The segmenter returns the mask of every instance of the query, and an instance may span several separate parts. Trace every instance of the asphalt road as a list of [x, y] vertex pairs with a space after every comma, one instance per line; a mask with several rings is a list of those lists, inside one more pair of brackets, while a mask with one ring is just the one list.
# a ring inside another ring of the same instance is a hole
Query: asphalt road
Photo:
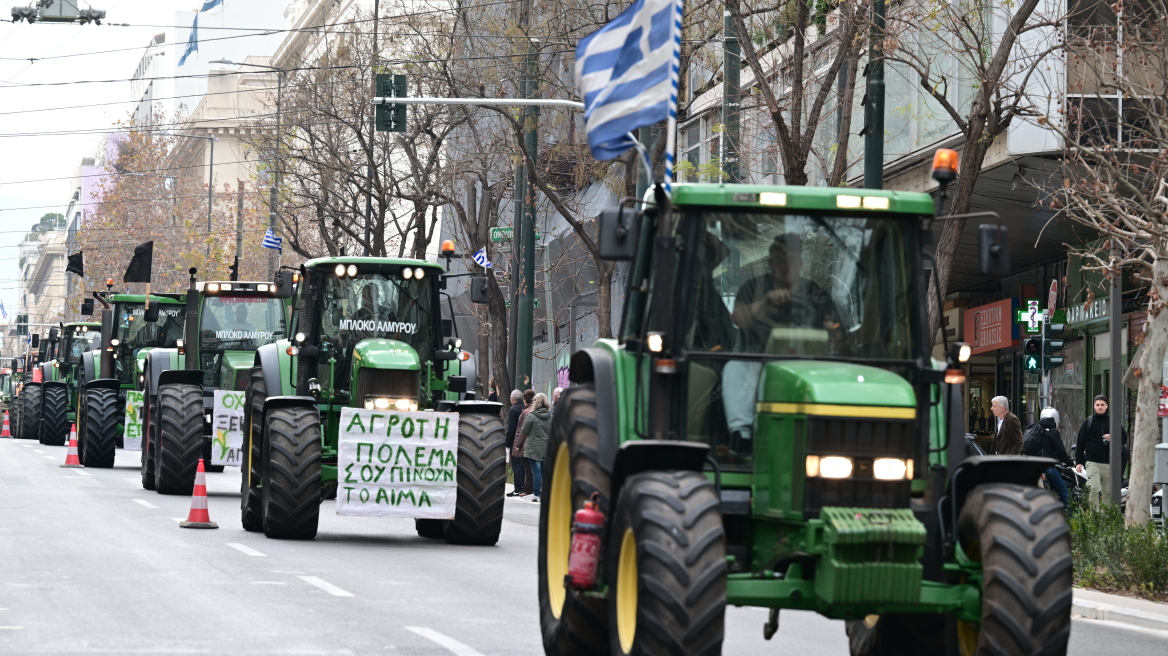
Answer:
[[[238, 469], [208, 476], [210, 514], [219, 530], [186, 530], [177, 526], [189, 510], [189, 498], [161, 496], [140, 487], [136, 452], [120, 452], [113, 470], [62, 469], [66, 448], [0, 438], [0, 654], [388, 654], [448, 656], [535, 656], [541, 654], [536, 597], [537, 504], [509, 499], [501, 542], [490, 548], [457, 547], [416, 537], [412, 521], [322, 515], [319, 536], [312, 542], [277, 541], [243, 531], [239, 524]], [[767, 611], [750, 608], [729, 608], [724, 653], [734, 655], [795, 653], [807, 656], [847, 654], [843, 624], [806, 612], [783, 612], [779, 632], [770, 643], [761, 638]], [[1168, 653], [1168, 635], [1076, 619], [1070, 654]]]

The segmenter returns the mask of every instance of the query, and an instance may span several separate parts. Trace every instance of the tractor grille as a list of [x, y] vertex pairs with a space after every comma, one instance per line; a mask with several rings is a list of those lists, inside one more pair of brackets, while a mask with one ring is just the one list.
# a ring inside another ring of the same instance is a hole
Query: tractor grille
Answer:
[[365, 396], [370, 395], [382, 397], [418, 399], [420, 394], [420, 371], [360, 368], [358, 372], [356, 395], [352, 399], [358, 404], [363, 403]]
[[814, 417], [808, 417], [806, 424], [806, 453], [824, 456], [835, 455], [852, 457], [854, 464], [853, 475], [846, 479], [807, 478], [805, 482], [803, 508], [805, 518], [815, 518], [823, 507], [906, 508], [910, 505], [911, 484], [909, 480], [891, 481], [875, 480], [872, 475], [872, 461], [877, 457], [895, 457], [909, 459], [913, 457], [916, 426], [912, 420], [886, 420], [866, 418]]

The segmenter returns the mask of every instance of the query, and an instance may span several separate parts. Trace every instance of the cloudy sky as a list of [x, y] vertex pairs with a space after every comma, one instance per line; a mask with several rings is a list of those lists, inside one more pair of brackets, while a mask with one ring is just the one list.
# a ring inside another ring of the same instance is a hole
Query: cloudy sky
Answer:
[[[203, 0], [94, 0], [88, 5], [108, 12], [102, 26], [8, 23], [11, 6], [33, 4], [33, 0], [0, 0], [0, 62], [0, 188], [0, 298], [11, 320], [18, 305], [17, 245], [32, 224], [47, 212], [65, 212], [70, 191], [69, 181], [82, 157], [93, 156], [99, 149], [100, 131], [109, 130], [116, 121], [126, 119], [133, 108], [129, 81], [151, 37], [175, 23], [175, 12], [197, 11]], [[270, 36], [254, 38], [264, 51], [255, 55], [271, 55]], [[286, 6], [289, 0], [234, 0], [242, 3], [263, 2]], [[178, 39], [186, 41], [188, 29], [180, 29]], [[282, 28], [283, 24], [255, 26], [257, 28]], [[231, 0], [225, 0], [223, 11], [230, 11]], [[242, 42], [253, 40], [236, 32]]]

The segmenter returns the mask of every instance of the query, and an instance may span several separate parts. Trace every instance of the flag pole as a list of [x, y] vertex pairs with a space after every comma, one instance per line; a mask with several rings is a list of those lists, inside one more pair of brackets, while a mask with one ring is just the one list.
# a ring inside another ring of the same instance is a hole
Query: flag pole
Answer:
[[670, 71], [671, 83], [672, 87], [669, 112], [667, 122], [664, 181], [666, 194], [671, 196], [675, 159], [677, 115], [682, 24], [683, 0], [676, 0], [675, 20], [673, 26], [673, 39], [674, 45], [673, 60]]

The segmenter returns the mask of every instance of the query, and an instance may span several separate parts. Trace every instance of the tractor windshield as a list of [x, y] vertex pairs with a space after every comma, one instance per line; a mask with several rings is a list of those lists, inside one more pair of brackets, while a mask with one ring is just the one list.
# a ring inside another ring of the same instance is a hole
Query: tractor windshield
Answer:
[[[324, 288], [324, 308], [321, 319], [322, 344], [337, 356], [336, 372], [348, 372], [353, 348], [362, 340], [377, 338], [399, 340], [414, 348], [422, 359], [428, 358], [434, 346], [431, 327], [431, 280], [407, 280], [379, 273], [363, 273], [353, 277], [327, 276]], [[348, 388], [348, 375], [336, 375], [336, 388], [343, 389]]]
[[101, 334], [98, 328], [69, 327], [62, 353], [66, 362], [79, 362], [83, 353], [100, 349]]
[[232, 350], [251, 351], [285, 337], [284, 307], [280, 300], [267, 296], [249, 295], [204, 296], [201, 315], [200, 338], [200, 348], [202, 352]]
[[910, 235], [917, 225], [905, 219], [879, 216], [857, 217], [735, 211], [702, 213], [701, 244], [697, 252], [688, 343], [691, 351], [771, 355], [913, 360], [919, 355], [913, 306], [916, 293]]
[[182, 317], [184, 306], [176, 304], [160, 304], [158, 322], [144, 322], [144, 307], [142, 303], [117, 303], [115, 312], [118, 322], [117, 336], [123, 346], [135, 350], [146, 347], [171, 348], [177, 346], [177, 340], [182, 338]]

